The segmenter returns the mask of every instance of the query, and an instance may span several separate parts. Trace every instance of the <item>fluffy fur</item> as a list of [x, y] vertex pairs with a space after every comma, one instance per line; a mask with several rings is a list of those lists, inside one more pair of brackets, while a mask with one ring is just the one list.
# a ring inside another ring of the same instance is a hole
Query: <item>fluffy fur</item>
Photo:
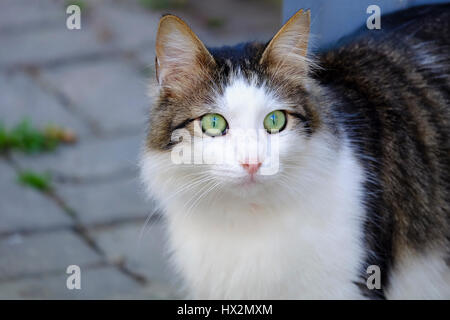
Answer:
[[[449, 68], [448, 43], [450, 11], [448, 6], [431, 6], [400, 12], [397, 26], [393, 16], [386, 17], [388, 28], [381, 36], [367, 36], [312, 59], [306, 55], [309, 30], [309, 12], [301, 11], [294, 15], [268, 44], [249, 43], [218, 49], [207, 49], [183, 21], [173, 15], [161, 18], [156, 45], [157, 60], [158, 97], [151, 111], [149, 132], [142, 158], [142, 178], [149, 194], [157, 200], [166, 218], [172, 264], [182, 277], [186, 291], [191, 298], [260, 299], [335, 298], [450, 298], [449, 243], [449, 174], [450, 170], [449, 123]], [[210, 112], [221, 114], [227, 121], [229, 129], [222, 137], [209, 137], [201, 132], [200, 118]], [[263, 129], [264, 116], [275, 110], [286, 110], [287, 126], [283, 131], [270, 135]], [[366, 267], [373, 264], [381, 267], [382, 289], [370, 291], [366, 286]], [[240, 139], [245, 131], [260, 132], [264, 138], [276, 138], [276, 155], [260, 151], [257, 136]], [[241, 164], [249, 160], [249, 154], [263, 165], [252, 179]], [[262, 174], [263, 168], [277, 160], [273, 174]], [[421, 29], [412, 34], [410, 21], [420, 21]], [[193, 161], [181, 164], [173, 159], [182, 152], [182, 157]], [[209, 162], [199, 162], [198, 154]]]

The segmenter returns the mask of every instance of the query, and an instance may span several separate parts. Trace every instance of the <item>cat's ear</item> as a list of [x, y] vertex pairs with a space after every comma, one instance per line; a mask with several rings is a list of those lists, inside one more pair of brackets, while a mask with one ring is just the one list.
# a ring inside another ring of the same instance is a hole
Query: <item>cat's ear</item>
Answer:
[[156, 53], [155, 66], [157, 79], [160, 85], [171, 88], [182, 88], [186, 86], [190, 86], [198, 80], [205, 76], [206, 69], [215, 63], [213, 58], [204, 45], [192, 31], [184, 21], [177, 17], [172, 15], [166, 15], [160, 19], [156, 42]]
[[307, 71], [308, 65], [307, 52], [310, 28], [310, 11], [299, 10], [296, 14], [289, 19], [271, 40], [264, 51], [261, 58], [260, 63], [266, 65], [271, 69], [283, 75], [294, 75], [299, 72], [303, 73]]

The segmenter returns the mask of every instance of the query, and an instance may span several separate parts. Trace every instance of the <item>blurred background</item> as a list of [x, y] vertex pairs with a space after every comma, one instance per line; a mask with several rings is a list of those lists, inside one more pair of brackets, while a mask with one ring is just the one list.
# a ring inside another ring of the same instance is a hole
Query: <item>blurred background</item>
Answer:
[[[368, 6], [375, 5], [379, 7], [381, 15], [385, 15], [398, 10], [406, 9], [413, 6], [425, 5], [448, 2], [448, 0], [338, 0], [284, 0], [282, 5], [283, 23], [298, 10], [302, 8], [309, 8], [311, 11], [311, 31], [312, 37], [309, 44], [309, 49], [318, 50], [328, 49], [334, 46], [343, 37], [362, 27], [366, 32], [366, 21], [373, 13], [372, 9], [367, 12]], [[383, 27], [383, 23], [381, 20], [381, 31], [375, 29], [371, 32], [382, 32]]]
[[[138, 155], [145, 135], [147, 112], [152, 100], [146, 95], [148, 82], [154, 77], [154, 48], [157, 23], [163, 13], [173, 13], [183, 18], [209, 47], [252, 40], [269, 40], [286, 20], [300, 8], [311, 8], [315, 50], [325, 47], [343, 35], [366, 23], [368, 4], [379, 4], [383, 13], [421, 3], [443, 2], [420, 0], [367, 1], [351, 0], [285, 0], [129, 0], [0, 0], [0, 299], [101, 299], [118, 298], [151, 299], [178, 298], [176, 279], [166, 261], [164, 223], [151, 202], [146, 201], [138, 177]], [[81, 30], [69, 30], [66, 26], [66, 7], [76, 3], [81, 9]], [[81, 269], [81, 290], [69, 290], [66, 285], [68, 265], [78, 265]]]
[[[154, 75], [154, 49], [157, 24], [161, 14], [171, 12], [183, 18], [207, 45], [231, 44], [250, 39], [268, 40], [279, 28], [281, 21], [281, 2], [277, 0], [234, 0], [230, 1], [206, 0], [91, 0], [66, 1], [50, 0], [0, 0], [0, 275], [0, 299], [36, 299], [125, 298], [148, 299], [177, 298], [178, 294], [174, 289], [174, 277], [165, 261], [163, 224], [150, 202], [145, 200], [138, 178], [138, 155], [145, 133], [147, 111], [151, 102], [147, 95], [147, 83]], [[81, 30], [68, 30], [66, 26], [66, 7], [76, 3], [81, 9]], [[81, 269], [81, 290], [68, 290], [66, 286], [66, 267], [77, 264]]]

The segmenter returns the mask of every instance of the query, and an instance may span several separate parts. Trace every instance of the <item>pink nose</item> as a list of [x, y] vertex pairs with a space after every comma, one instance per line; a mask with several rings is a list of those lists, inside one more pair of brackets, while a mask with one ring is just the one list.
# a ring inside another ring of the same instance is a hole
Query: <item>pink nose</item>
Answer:
[[244, 169], [251, 175], [255, 174], [261, 166], [261, 163], [257, 162], [259, 163], [243, 163], [241, 164]]

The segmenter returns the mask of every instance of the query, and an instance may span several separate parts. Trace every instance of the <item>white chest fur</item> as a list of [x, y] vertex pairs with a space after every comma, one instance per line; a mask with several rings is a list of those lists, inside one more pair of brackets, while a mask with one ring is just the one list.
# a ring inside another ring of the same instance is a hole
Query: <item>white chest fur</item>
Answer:
[[245, 299], [362, 298], [354, 282], [360, 280], [361, 264], [364, 258], [362, 227], [364, 208], [361, 202], [361, 185], [363, 178], [362, 170], [346, 147], [336, 161], [336, 166], [330, 175], [317, 179], [316, 183], [310, 186], [307, 197], [299, 197], [299, 202], [279, 203], [279, 211], [270, 213], [250, 209], [247, 205], [236, 203], [227, 206], [227, 202], [223, 200], [218, 206], [222, 206], [224, 210], [234, 210], [233, 216], [240, 215], [245, 218], [238, 221], [225, 221], [213, 217], [204, 219], [212, 214], [200, 212], [181, 218], [177, 211], [182, 210], [184, 204], [174, 201], [166, 209], [168, 213], [169, 243], [173, 252], [173, 263], [184, 279], [192, 298]]

